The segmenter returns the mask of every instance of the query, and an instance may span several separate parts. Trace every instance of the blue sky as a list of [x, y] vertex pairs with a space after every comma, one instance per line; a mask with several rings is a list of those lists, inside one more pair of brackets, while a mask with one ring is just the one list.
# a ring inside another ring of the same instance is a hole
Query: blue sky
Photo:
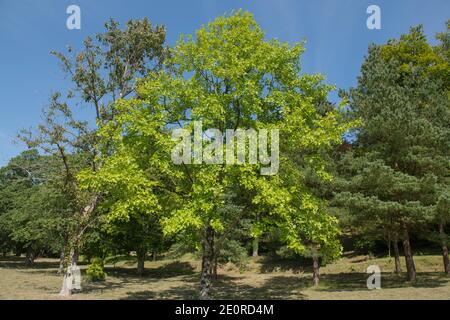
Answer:
[[[13, 143], [13, 138], [21, 128], [29, 128], [39, 123], [41, 111], [52, 92], [68, 88], [68, 82], [59, 69], [57, 59], [49, 54], [50, 50], [64, 51], [68, 44], [77, 48], [85, 37], [103, 31], [103, 25], [111, 16], [123, 23], [132, 18], [149, 17], [153, 24], [166, 24], [169, 44], [173, 44], [180, 34], [193, 33], [199, 26], [212, 20], [217, 16], [235, 9], [242, 8], [253, 13], [258, 22], [266, 32], [267, 38], [277, 38], [283, 41], [296, 42], [306, 38], [306, 52], [302, 58], [303, 72], [319, 72], [327, 76], [327, 82], [344, 89], [355, 85], [361, 63], [370, 43], [383, 43], [406, 32], [411, 25], [423, 24], [429, 39], [434, 39], [435, 33], [444, 30], [445, 21], [450, 18], [450, 0], [400, 0], [392, 1], [370, 0], [245, 0], [238, 1], [208, 0], [167, 0], [157, 1], [147, 0], [109, 1], [103, 0], [87, 1], [81, 0], [0, 0], [0, 165], [4, 165], [13, 156], [26, 148], [22, 145]], [[66, 25], [66, 9], [71, 3], [81, 7], [81, 30], [67, 30]], [[367, 8], [371, 3], [381, 7], [382, 30], [370, 30], [366, 28]], [[87, 111], [79, 110], [80, 114]]]

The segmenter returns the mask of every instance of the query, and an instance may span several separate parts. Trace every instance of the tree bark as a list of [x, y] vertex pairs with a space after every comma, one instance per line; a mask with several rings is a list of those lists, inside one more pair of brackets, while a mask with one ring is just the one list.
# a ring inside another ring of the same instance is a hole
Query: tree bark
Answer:
[[35, 259], [35, 250], [33, 250], [32, 246], [28, 247], [27, 249], [25, 262], [27, 266], [28, 266], [32, 265]]
[[70, 296], [72, 293], [72, 285], [73, 277], [72, 270], [78, 268], [77, 264], [78, 262], [79, 248], [79, 244], [86, 229], [89, 225], [88, 219], [99, 203], [100, 203], [102, 196], [101, 194], [96, 194], [91, 200], [89, 204], [82, 211], [79, 224], [79, 228], [73, 236], [73, 246], [70, 252], [70, 263], [65, 274], [63, 280], [63, 284], [60, 293], [61, 296]]
[[256, 236], [253, 240], [252, 247], [253, 245], [253, 249], [252, 256], [254, 257], [258, 257], [259, 253], [259, 238], [257, 237]]
[[214, 236], [214, 232], [211, 244], [211, 250], [210, 269], [211, 279], [213, 280], [217, 280], [217, 275], [218, 255], [218, 249], [216, 246], [216, 242]]
[[211, 273], [212, 269], [211, 267], [213, 262], [214, 248], [213, 250], [214, 242], [214, 231], [212, 227], [208, 223], [208, 225], [205, 229], [204, 237], [202, 245], [202, 269], [200, 283], [200, 300], [207, 300], [211, 299], [210, 291], [211, 287]]
[[64, 265], [65, 253], [65, 249], [62, 249], [60, 255], [59, 263], [59, 267], [57, 273], [59, 275], [63, 274], [64, 270]]
[[446, 239], [447, 238], [445, 232], [443, 223], [440, 223], [439, 226], [439, 231], [441, 238], [441, 242], [443, 253], [444, 272], [448, 275], [446, 276], [450, 276], [450, 267], [449, 256], [449, 252]]
[[72, 270], [73, 270], [79, 267], [77, 265], [79, 256], [78, 245], [76, 245], [71, 249], [70, 254], [70, 265], [67, 269], [64, 275], [62, 288], [59, 294], [62, 296], [70, 296], [72, 293], [73, 283], [73, 279], [74, 281]]
[[59, 266], [57, 274], [59, 275], [63, 274], [64, 270], [64, 266], [65, 252], [67, 248], [68, 244], [68, 236], [67, 234], [64, 238], [64, 242], [63, 247], [61, 251], [60, 256]]
[[395, 263], [395, 273], [397, 274], [401, 274], [400, 254], [399, 251], [398, 244], [398, 240], [396, 237], [393, 242], [394, 255]]
[[137, 268], [137, 272], [139, 276], [143, 276], [145, 267], [145, 263], [146, 251], [145, 249], [139, 249], [137, 252], [137, 261], [138, 259]]
[[215, 251], [213, 265], [213, 276], [214, 280], [217, 280], [218, 274], [217, 276], [218, 260], [218, 255]]
[[312, 257], [313, 261], [313, 282], [314, 286], [318, 286], [319, 285], [320, 271], [320, 265], [319, 258], [316, 256], [314, 256]]
[[403, 232], [403, 245], [406, 264], [407, 272], [407, 280], [414, 283], [416, 280], [416, 271], [413, 256], [409, 239], [409, 235], [407, 227], [405, 225]]

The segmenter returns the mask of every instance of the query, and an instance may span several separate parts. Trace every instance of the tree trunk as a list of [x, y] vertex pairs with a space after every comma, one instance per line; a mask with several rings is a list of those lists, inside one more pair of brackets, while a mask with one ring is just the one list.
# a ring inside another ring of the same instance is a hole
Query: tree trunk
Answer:
[[214, 254], [213, 269], [213, 276], [214, 280], [217, 280], [218, 275], [217, 277], [218, 260], [218, 254], [216, 253]]
[[59, 263], [59, 267], [57, 273], [59, 275], [63, 274], [64, 270], [64, 265], [65, 253], [65, 249], [62, 249], [60, 255]]
[[32, 246], [29, 246], [27, 249], [25, 262], [27, 266], [28, 266], [32, 265], [35, 259], [35, 250], [33, 250]]
[[216, 243], [214, 237], [214, 235], [212, 241], [211, 246], [212, 250], [211, 252], [210, 269], [211, 279], [216, 280], [217, 280], [217, 276], [218, 252], [218, 248], [216, 248]]
[[391, 255], [391, 241], [389, 237], [388, 244], [388, 256], [390, 259]]
[[319, 258], [316, 256], [314, 256], [312, 257], [313, 261], [313, 282], [314, 286], [318, 286], [319, 285], [320, 271], [320, 267]]
[[258, 257], [259, 253], [259, 238], [257, 237], [256, 236], [253, 240], [253, 249], [252, 256], [254, 257]]
[[137, 252], [137, 261], [138, 259], [137, 268], [137, 272], [139, 276], [143, 276], [145, 265], [146, 250], [144, 249], [139, 249]]
[[398, 240], [396, 237], [393, 242], [394, 255], [395, 263], [395, 273], [397, 274], [401, 274], [400, 254], [399, 251], [398, 244]]
[[[72, 270], [76, 270], [78, 276], [81, 277], [77, 264], [78, 262], [79, 249], [78, 247], [84, 233], [89, 224], [88, 220], [90, 216], [100, 202], [102, 197], [102, 194], [96, 194], [91, 200], [89, 204], [83, 210], [81, 214], [79, 225], [79, 229], [74, 236], [73, 241], [73, 247], [70, 252], [70, 263], [68, 268], [64, 275], [62, 288], [60, 292], [60, 296], [70, 296], [72, 293], [73, 281], [73, 277]], [[75, 285], [78, 286], [79, 282]]]
[[200, 283], [200, 300], [207, 300], [211, 298], [210, 294], [211, 284], [211, 273], [212, 269], [211, 267], [213, 262], [214, 256], [214, 231], [212, 227], [208, 223], [208, 225], [205, 229], [204, 239], [202, 245], [202, 269]]
[[68, 242], [68, 235], [66, 234], [64, 238], [63, 248], [62, 249], [60, 253], [60, 257], [59, 266], [57, 274], [59, 275], [63, 274], [64, 270], [64, 269], [65, 251], [67, 250]]
[[406, 264], [407, 272], [407, 280], [414, 283], [416, 280], [416, 271], [411, 248], [409, 238], [409, 234], [406, 226], [404, 227], [403, 240], [403, 245]]
[[70, 296], [72, 293], [74, 277], [73, 272], [77, 267], [78, 269], [78, 264], [77, 266], [79, 255], [78, 246], [75, 246], [71, 249], [70, 254], [70, 264], [66, 271], [64, 275], [62, 288], [59, 294], [62, 296]]
[[441, 242], [443, 253], [444, 272], [449, 276], [450, 276], [450, 267], [449, 256], [449, 252], [446, 239], [447, 238], [445, 232], [443, 223], [440, 223], [439, 226], [439, 231], [441, 238]]

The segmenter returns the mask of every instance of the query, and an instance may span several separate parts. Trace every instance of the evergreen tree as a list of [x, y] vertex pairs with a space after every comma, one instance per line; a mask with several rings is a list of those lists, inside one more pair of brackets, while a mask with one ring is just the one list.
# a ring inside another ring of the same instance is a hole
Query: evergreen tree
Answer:
[[387, 226], [394, 238], [402, 239], [409, 281], [415, 281], [416, 274], [410, 241], [411, 232], [432, 219], [440, 186], [448, 181], [450, 145], [450, 112], [448, 94], [448, 76], [449, 68], [448, 61], [440, 54], [445, 46], [432, 47], [427, 41], [421, 26], [410, 29], [410, 33], [403, 35], [397, 40], [390, 40], [386, 45], [372, 45], [362, 66], [357, 88], [349, 90], [351, 114], [361, 120], [362, 124], [357, 133], [357, 140], [355, 144], [355, 157], [348, 162], [346, 175], [352, 178], [343, 186], [348, 191], [337, 196], [337, 200], [348, 206], [358, 215], [368, 223], [377, 224], [380, 230]]

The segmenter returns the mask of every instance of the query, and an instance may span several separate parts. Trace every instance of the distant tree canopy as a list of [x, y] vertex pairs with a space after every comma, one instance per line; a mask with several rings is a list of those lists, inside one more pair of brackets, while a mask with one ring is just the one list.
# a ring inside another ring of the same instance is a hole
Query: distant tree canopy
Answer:
[[68, 205], [67, 195], [62, 193], [57, 187], [57, 179], [58, 163], [50, 156], [40, 156], [36, 150], [29, 150], [10, 160], [9, 164], [0, 170], [0, 226], [3, 252], [13, 251], [19, 253], [25, 250], [28, 263], [32, 263], [37, 254], [42, 251], [49, 253], [59, 252], [62, 248], [62, 242], [58, 242], [71, 227], [72, 221], [70, 215], [70, 209]]

